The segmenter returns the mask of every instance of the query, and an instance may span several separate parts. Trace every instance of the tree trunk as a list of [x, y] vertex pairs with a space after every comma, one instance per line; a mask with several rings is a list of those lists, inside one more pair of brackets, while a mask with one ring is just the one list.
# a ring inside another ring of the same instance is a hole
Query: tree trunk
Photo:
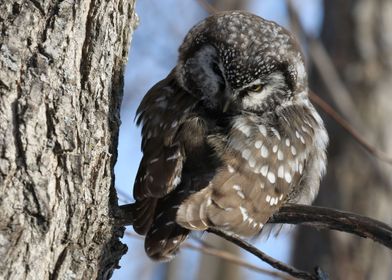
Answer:
[[[367, 0], [353, 1], [327, 0], [325, 4], [325, 15], [322, 33], [322, 40], [332, 58], [340, 76], [350, 92], [356, 111], [362, 120], [359, 124], [362, 136], [379, 148], [392, 155], [392, 91], [392, 41], [390, 35], [392, 31], [392, 2], [388, 0]], [[391, 167], [374, 160], [360, 148], [334, 123], [328, 123], [331, 141], [329, 149], [329, 168], [316, 204], [348, 210], [392, 224], [392, 185]], [[309, 269], [318, 264], [331, 275], [331, 279], [392, 279], [392, 255], [389, 250], [371, 241], [335, 232], [316, 232], [301, 228], [296, 238], [295, 252], [293, 256], [294, 264], [300, 268]], [[320, 88], [320, 78], [314, 74], [311, 80], [311, 86], [318, 94], [325, 94], [325, 90]]]
[[119, 111], [122, 94], [124, 68], [127, 58], [130, 36], [137, 22], [134, 13], [134, 1], [112, 0], [72, 1], [50, 0], [2, 0], [0, 4], [0, 168], [0, 279], [108, 279], [127, 248], [118, 240], [124, 229], [113, 226], [113, 213], [118, 205], [113, 182], [113, 168], [117, 155], [117, 142], [119, 123]]

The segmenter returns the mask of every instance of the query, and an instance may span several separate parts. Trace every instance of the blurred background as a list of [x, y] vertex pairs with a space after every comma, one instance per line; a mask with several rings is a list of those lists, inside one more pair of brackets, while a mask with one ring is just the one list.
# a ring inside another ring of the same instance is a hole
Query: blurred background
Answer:
[[[311, 89], [330, 104], [351, 123], [361, 136], [377, 148], [392, 156], [392, 0], [299, 0], [295, 1], [275, 0], [211, 0], [207, 2], [219, 10], [244, 9], [278, 23], [291, 30], [300, 42], [306, 55]], [[115, 168], [117, 188], [121, 204], [132, 202], [132, 186], [141, 157], [140, 146], [140, 130], [135, 126], [134, 119], [136, 109], [146, 91], [169, 73], [176, 63], [178, 48], [188, 30], [199, 21], [209, 15], [198, 0], [139, 0], [136, 9], [141, 22], [133, 35], [129, 60], [125, 80], [125, 90], [121, 113], [122, 123], [120, 133], [118, 161]], [[392, 279], [392, 253], [378, 244], [344, 233], [292, 227], [285, 230], [276, 238], [251, 240], [255, 246], [274, 257], [302, 269], [313, 270], [315, 266], [319, 266], [330, 275], [331, 279]], [[331, 141], [328, 151], [329, 162], [328, 171], [315, 204], [355, 212], [392, 224], [392, 167], [368, 154], [341, 129], [339, 125], [318, 109], [326, 122]], [[172, 263], [155, 263], [148, 259], [144, 253], [143, 240], [136, 236], [132, 228], [128, 227], [123, 242], [128, 244], [128, 252], [121, 260], [121, 269], [115, 271], [113, 279], [163, 280], [190, 279], [210, 280], [217, 279], [278, 279], [265, 272], [252, 270], [184, 247]], [[221, 249], [237, 255], [249, 264], [272, 271], [273, 269], [228, 243], [207, 234], [198, 234], [189, 239], [188, 243], [201, 248], [200, 240]]]

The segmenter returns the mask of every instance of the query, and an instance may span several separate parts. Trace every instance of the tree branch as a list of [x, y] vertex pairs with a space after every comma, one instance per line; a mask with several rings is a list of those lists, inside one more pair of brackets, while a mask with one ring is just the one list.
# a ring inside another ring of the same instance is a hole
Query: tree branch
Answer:
[[301, 205], [290, 204], [280, 208], [279, 212], [269, 219], [268, 223], [277, 223], [301, 225], [305, 225], [313, 227], [317, 229], [323, 229], [336, 230], [353, 234], [365, 238], [369, 238], [391, 249], [392, 249], [392, 228], [386, 224], [376, 220], [356, 214], [348, 212], [322, 207]]
[[347, 121], [340, 115], [326, 102], [322, 98], [311, 92], [309, 95], [310, 99], [316, 104], [340, 126], [361, 146], [368, 152], [376, 158], [389, 164], [392, 164], [392, 158], [382, 151], [377, 149], [366, 141], [353, 127], [352, 123], [362, 132], [368, 131], [368, 129], [362, 126], [363, 122], [358, 114], [357, 110], [348, 89], [346, 87], [339, 76], [338, 72], [332, 61], [332, 60], [327, 51], [319, 39], [309, 36], [306, 32], [302, 24], [298, 14], [293, 4], [292, 0], [286, 0], [288, 10], [289, 18], [291, 22], [292, 28], [298, 37], [304, 38], [308, 46], [308, 51], [311, 61], [312, 61], [329, 93], [339, 110], [348, 121]]
[[313, 103], [317, 105], [328, 115], [346, 131], [360, 146], [370, 154], [382, 161], [392, 165], [392, 158], [383, 152], [377, 149], [362, 138], [358, 132], [342, 117], [326, 102], [316, 94], [310, 91], [309, 97]]
[[[304, 225], [313, 227], [317, 229], [323, 229], [336, 230], [353, 234], [365, 238], [369, 238], [391, 249], [392, 249], [392, 228], [386, 224], [376, 220], [352, 213], [323, 207], [300, 205], [292, 204], [288, 204], [280, 208], [279, 212], [273, 215], [268, 222], [269, 223]], [[221, 237], [233, 243], [266, 262], [276, 269], [287, 273], [294, 277], [305, 279], [327, 279], [327, 277], [320, 269], [316, 269], [316, 273], [312, 274], [308, 272], [298, 270], [295, 268], [280, 262], [262, 252], [247, 242], [234, 235], [230, 235], [222, 231], [215, 229], [208, 229], [208, 231]], [[134, 204], [129, 204], [120, 206], [116, 214], [116, 221], [117, 225], [122, 226], [132, 225], [132, 215]]]
[[206, 1], [202, 0], [197, 0], [197, 1], [202, 8], [210, 14], [213, 14], [218, 12], [218, 10], [212, 5]]
[[[369, 238], [391, 249], [392, 249], [392, 228], [388, 225], [379, 221], [353, 213], [323, 207], [289, 204], [282, 207], [274, 216], [270, 218], [269, 223], [276, 223], [302, 225], [310, 226], [319, 229], [323, 229], [336, 230], [353, 234], [365, 238]], [[121, 226], [132, 225], [132, 213], [134, 204], [127, 204], [119, 207], [117, 215], [116, 223]]]
[[[201, 253], [219, 258], [229, 262], [254, 271], [265, 274], [285, 280], [293, 280], [294, 278], [284, 273], [278, 271], [274, 271], [262, 268], [255, 265], [249, 262], [248, 262], [234, 254], [214, 247], [207, 243], [202, 240], [197, 239], [195, 240], [202, 245], [198, 246], [193, 244], [187, 241], [183, 243], [182, 247], [188, 249], [200, 252]], [[143, 237], [134, 233], [126, 231], [125, 234], [130, 237], [142, 240], [144, 239]]]

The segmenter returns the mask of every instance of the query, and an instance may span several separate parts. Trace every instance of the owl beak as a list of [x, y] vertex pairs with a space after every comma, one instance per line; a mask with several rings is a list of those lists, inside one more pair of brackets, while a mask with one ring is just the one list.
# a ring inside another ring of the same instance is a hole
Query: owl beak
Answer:
[[224, 98], [225, 100], [223, 104], [223, 108], [222, 109], [223, 113], [226, 113], [234, 102], [234, 97], [232, 92], [231, 89], [227, 88], [226, 89], [224, 93]]
[[223, 107], [223, 113], [226, 113], [228, 110], [232, 101], [233, 100], [230, 99], [226, 100], [226, 101]]

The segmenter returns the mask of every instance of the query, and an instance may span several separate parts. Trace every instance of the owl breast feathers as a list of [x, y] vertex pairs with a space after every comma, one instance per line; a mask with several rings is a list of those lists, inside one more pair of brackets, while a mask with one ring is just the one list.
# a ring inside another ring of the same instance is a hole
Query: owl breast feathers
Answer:
[[139, 234], [146, 235], [145, 250], [150, 257], [156, 260], [170, 260], [174, 255], [191, 230], [205, 230], [211, 227], [244, 236], [253, 236], [259, 234], [270, 217], [286, 202], [310, 204], [316, 196], [326, 165], [325, 151], [328, 139], [322, 120], [308, 99], [307, 79], [302, 55], [295, 41], [289, 33], [277, 24], [248, 13], [238, 11], [221, 13], [209, 17], [191, 29], [180, 48], [178, 64], [167, 77], [149, 90], [137, 110], [137, 123], [142, 126], [142, 143], [143, 157], [139, 167], [134, 187], [135, 206], [134, 228]]

